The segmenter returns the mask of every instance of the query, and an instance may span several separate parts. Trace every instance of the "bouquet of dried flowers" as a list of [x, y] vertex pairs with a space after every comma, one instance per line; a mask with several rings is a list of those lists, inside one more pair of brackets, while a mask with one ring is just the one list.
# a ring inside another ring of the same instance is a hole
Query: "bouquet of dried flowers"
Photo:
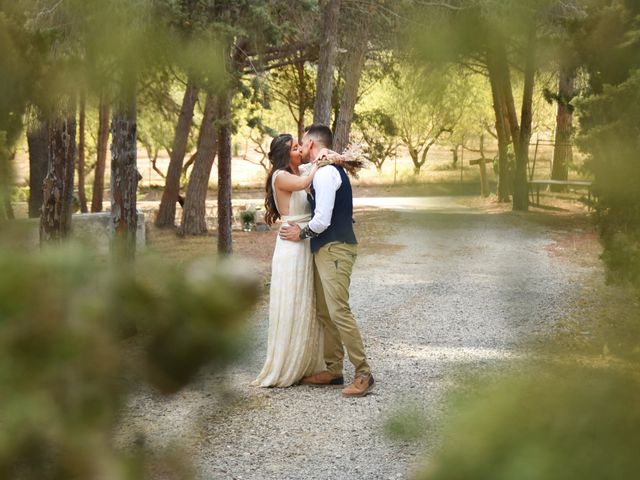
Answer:
[[372, 164], [366, 157], [359, 144], [349, 144], [341, 154], [328, 149], [323, 149], [318, 157], [318, 162], [320, 166], [327, 164], [335, 164], [341, 166], [350, 174], [355, 178], [358, 178], [358, 172], [364, 168], [369, 168]]

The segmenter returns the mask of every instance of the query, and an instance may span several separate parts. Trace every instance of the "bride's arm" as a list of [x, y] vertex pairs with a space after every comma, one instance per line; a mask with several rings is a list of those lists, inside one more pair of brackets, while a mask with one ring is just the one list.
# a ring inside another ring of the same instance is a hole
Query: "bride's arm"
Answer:
[[325, 160], [329, 162], [334, 164], [341, 165], [347, 160], [348, 160], [345, 156], [338, 153], [332, 150], [326, 148], [322, 148], [315, 159], [315, 163], [320, 162]]
[[351, 174], [354, 178], [358, 178], [358, 171], [366, 165], [360, 159], [356, 159], [351, 151], [347, 150], [342, 154], [340, 154], [324, 147], [317, 155], [315, 162], [320, 164], [320, 165], [328, 163], [337, 165], [343, 168]]
[[275, 181], [276, 186], [282, 190], [290, 192], [304, 190], [311, 185], [314, 176], [319, 167], [320, 166], [314, 164], [307, 176], [298, 176], [285, 171], [284, 173], [278, 175]]

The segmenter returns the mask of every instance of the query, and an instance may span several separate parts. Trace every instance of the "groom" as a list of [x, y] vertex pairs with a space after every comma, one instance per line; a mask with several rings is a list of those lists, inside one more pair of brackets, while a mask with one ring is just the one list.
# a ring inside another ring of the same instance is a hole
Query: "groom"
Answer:
[[[336, 165], [330, 165], [316, 171], [311, 190], [310, 201], [314, 216], [303, 230], [296, 224], [284, 225], [280, 231], [280, 238], [297, 242], [309, 237], [314, 260], [317, 317], [324, 327], [324, 358], [327, 370], [302, 379], [301, 383], [312, 385], [344, 385], [343, 362], [345, 348], [355, 371], [354, 382], [342, 390], [343, 396], [358, 397], [366, 395], [375, 383], [367, 362], [362, 339], [349, 304], [349, 290], [351, 273], [357, 254], [352, 215], [353, 205], [351, 184], [343, 168]], [[314, 161], [323, 148], [331, 149], [333, 141], [331, 130], [327, 126], [315, 124], [307, 129], [303, 138], [300, 152], [304, 162]]]

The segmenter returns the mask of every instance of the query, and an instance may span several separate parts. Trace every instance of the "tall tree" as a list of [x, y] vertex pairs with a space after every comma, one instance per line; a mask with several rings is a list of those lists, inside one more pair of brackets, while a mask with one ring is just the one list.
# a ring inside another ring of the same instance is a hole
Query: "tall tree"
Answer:
[[9, 146], [12, 142], [7, 141], [7, 136], [5, 131], [0, 131], [0, 225], [3, 221], [15, 219], [11, 202], [11, 189], [13, 178], [13, 172], [11, 162], [13, 155]]
[[111, 128], [112, 143], [111, 152], [111, 220], [115, 233], [115, 255], [130, 259], [135, 256], [137, 225], [138, 218], [137, 211], [137, 186], [141, 177], [137, 169], [137, 150], [136, 133], [137, 129], [136, 108], [136, 74], [133, 66], [125, 66], [120, 82], [120, 89], [114, 104]]
[[104, 187], [104, 181], [106, 166], [106, 161], [108, 149], [108, 144], [110, 129], [110, 106], [104, 95], [101, 95], [98, 113], [98, 124], [97, 144], [96, 161], [94, 175], [93, 192], [91, 210], [93, 212], [101, 212], [103, 207]]
[[311, 74], [306, 66], [307, 58], [304, 52], [296, 52], [290, 58], [290, 63], [274, 70], [269, 77], [268, 87], [269, 97], [285, 105], [289, 111], [296, 125], [298, 139], [300, 142], [304, 134], [305, 122], [305, 117], [308, 110], [313, 107], [314, 92], [313, 91], [313, 82]]
[[513, 102], [513, 96], [508, 94], [511, 88], [509, 71], [504, 69], [506, 62], [506, 51], [494, 43], [487, 48], [486, 55], [486, 62], [492, 94], [496, 133], [498, 144], [498, 202], [509, 202], [513, 187], [512, 168], [509, 155], [509, 146], [512, 142], [512, 124], [508, 112], [511, 107], [506, 106], [508, 102]]
[[320, 53], [318, 63], [318, 72], [316, 80], [316, 97], [314, 105], [314, 123], [329, 125], [331, 114], [331, 104], [334, 82], [334, 72], [336, 60], [338, 44], [338, 23], [340, 11], [341, 0], [320, 0], [322, 12], [322, 29], [320, 35]]
[[414, 175], [419, 175], [422, 168], [426, 163], [430, 149], [444, 134], [452, 132], [458, 117], [458, 106], [449, 93], [448, 73], [445, 69], [426, 72], [422, 69], [406, 67], [403, 72], [397, 85], [391, 90], [389, 111], [394, 112], [394, 119], [398, 129], [398, 136], [402, 144], [407, 148], [414, 167]]
[[28, 123], [27, 132], [27, 138], [29, 153], [29, 189], [28, 214], [30, 218], [39, 218], [41, 214], [43, 205], [43, 185], [48, 169], [48, 149], [49, 145], [48, 130], [47, 124], [37, 115], [33, 115], [34, 118]]
[[[570, 102], [575, 95], [574, 84], [576, 69], [564, 59], [560, 64], [558, 74], [558, 91], [555, 98], [557, 103], [556, 130], [551, 177], [554, 180], [567, 180], [569, 167], [572, 161], [572, 140], [573, 108]], [[556, 187], [554, 190], [559, 191]]]
[[361, 20], [354, 32], [350, 32], [350, 42], [344, 64], [344, 84], [336, 124], [334, 135], [334, 149], [339, 152], [342, 152], [349, 142], [349, 138], [353, 116], [368, 46], [369, 28], [369, 22], [367, 16]]
[[365, 143], [363, 150], [367, 157], [375, 166], [379, 174], [382, 170], [382, 167], [386, 160], [391, 157], [396, 155], [398, 143], [398, 129], [391, 115], [380, 109], [376, 109], [371, 111], [354, 115], [354, 124], [360, 137]]
[[11, 163], [14, 157], [16, 144], [22, 131], [27, 105], [34, 103], [34, 91], [41, 85], [43, 58], [47, 53], [47, 42], [43, 41], [34, 30], [24, 28], [28, 18], [25, 6], [15, 2], [2, 2], [0, 17], [0, 69], [2, 80], [0, 84], [0, 220], [12, 218], [11, 191], [13, 184], [13, 169]]
[[165, 185], [158, 213], [155, 222], [156, 226], [161, 227], [172, 227], [175, 225], [176, 205], [179, 195], [180, 182], [185, 155], [192, 121], [194, 113], [194, 109], [197, 99], [198, 89], [193, 80], [189, 79], [186, 87], [178, 120], [175, 131]]
[[219, 111], [217, 135], [218, 161], [218, 252], [224, 254], [231, 254], [233, 249], [232, 246], [232, 224], [233, 220], [231, 199], [232, 199], [231, 162], [232, 157], [231, 144], [231, 91], [226, 91], [219, 95], [218, 111]]
[[513, 210], [527, 211], [529, 204], [527, 169], [529, 157], [529, 146], [531, 134], [533, 113], [532, 110], [532, 102], [536, 68], [536, 49], [537, 39], [535, 22], [530, 27], [526, 49], [526, 54], [524, 74], [524, 82], [519, 139], [516, 145], [517, 150], [514, 183]]
[[78, 150], [77, 155], [78, 161], [77, 165], [78, 185], [78, 198], [80, 205], [80, 209], [83, 214], [88, 212], [85, 188], [85, 158], [86, 142], [85, 138], [86, 130], [86, 97], [83, 91], [80, 97], [78, 127]]
[[183, 235], [201, 235], [207, 233], [206, 218], [206, 200], [211, 172], [217, 148], [216, 118], [218, 111], [215, 96], [208, 94], [205, 103], [204, 112], [199, 134], [197, 151], [190, 176], [182, 216], [182, 221], [178, 232]]
[[68, 96], [61, 107], [60, 112], [52, 119], [48, 121], [49, 153], [48, 169], [43, 188], [43, 204], [40, 225], [40, 237], [41, 243], [46, 243], [59, 241], [67, 237], [71, 230], [72, 205], [76, 148], [76, 109], [75, 100], [72, 96]]

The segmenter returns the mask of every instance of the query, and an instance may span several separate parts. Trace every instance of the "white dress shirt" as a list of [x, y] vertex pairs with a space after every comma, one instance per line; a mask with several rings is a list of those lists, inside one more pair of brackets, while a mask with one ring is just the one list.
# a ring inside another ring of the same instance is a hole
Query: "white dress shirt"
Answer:
[[335, 202], [336, 191], [342, 186], [342, 180], [340, 174], [337, 169], [331, 166], [326, 166], [320, 168], [315, 174], [313, 181], [313, 185], [315, 192], [315, 200], [316, 204], [313, 217], [307, 226], [314, 232], [319, 234], [325, 231], [330, 225]]

